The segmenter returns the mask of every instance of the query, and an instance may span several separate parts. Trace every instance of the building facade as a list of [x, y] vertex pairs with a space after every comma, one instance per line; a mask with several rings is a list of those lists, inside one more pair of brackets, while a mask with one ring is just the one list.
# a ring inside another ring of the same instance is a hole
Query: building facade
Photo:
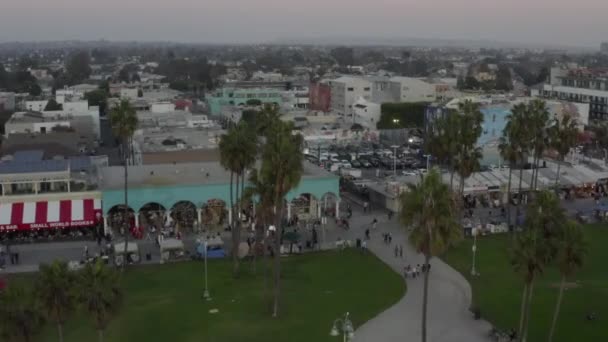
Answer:
[[316, 111], [329, 112], [331, 109], [331, 88], [329, 84], [321, 82], [310, 83], [309, 90], [309, 109]]
[[331, 89], [331, 108], [336, 114], [347, 116], [352, 116], [354, 112], [353, 106], [358, 99], [362, 98], [365, 100], [371, 100], [372, 92], [372, 82], [369, 81], [363, 78], [351, 77], [344, 76], [337, 79], [329, 81]]
[[582, 68], [571, 69], [561, 68], [551, 68], [550, 84], [544, 84], [538, 95], [544, 98], [555, 99], [579, 103], [585, 103], [589, 104], [589, 120], [594, 121], [599, 121], [608, 120], [608, 73], [604, 70], [597, 70]]
[[249, 100], [258, 100], [264, 104], [274, 104], [280, 106], [283, 104], [283, 99], [281, 91], [275, 89], [257, 88], [246, 89], [236, 88], [222, 88], [213, 93], [212, 96], [207, 99], [207, 103], [211, 114], [216, 116], [222, 114], [222, 107], [237, 106], [245, 106]]

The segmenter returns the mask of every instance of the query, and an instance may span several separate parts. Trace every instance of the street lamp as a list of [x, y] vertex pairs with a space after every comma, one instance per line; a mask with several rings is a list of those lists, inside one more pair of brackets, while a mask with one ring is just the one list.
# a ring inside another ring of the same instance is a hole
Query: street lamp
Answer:
[[395, 117], [392, 121], [394, 125], [398, 125], [400, 121], [400, 120], [396, 118]]
[[431, 155], [429, 154], [425, 154], [427, 155], [423, 155], [426, 159], [426, 167], [428, 173], [430, 166], [430, 159]]
[[204, 257], [204, 277], [205, 283], [203, 295], [203, 299], [208, 301], [211, 300], [210, 294], [208, 288], [208, 270], [207, 263], [208, 245], [207, 238], [203, 241]]
[[472, 248], [473, 257], [472, 262], [471, 276], [475, 276], [477, 275], [476, 266], [476, 260], [477, 240], [477, 230], [478, 229], [474, 228], [472, 230], [474, 238], [474, 242]]
[[393, 172], [395, 176], [396, 174], [396, 166], [397, 148], [400, 146], [396, 145], [392, 145], [391, 148], [393, 148], [394, 151], [393, 156]]
[[352, 323], [349, 318], [349, 312], [346, 312], [343, 318], [339, 318], [335, 320], [332, 327], [330, 331], [330, 336], [335, 337], [339, 336], [341, 331], [343, 337], [343, 342], [351, 341], [354, 337], [354, 328]]

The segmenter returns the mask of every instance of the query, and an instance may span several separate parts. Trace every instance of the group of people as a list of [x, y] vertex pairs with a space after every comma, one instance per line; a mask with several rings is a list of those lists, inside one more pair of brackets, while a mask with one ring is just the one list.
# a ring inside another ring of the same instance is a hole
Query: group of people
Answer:
[[429, 272], [431, 268], [431, 264], [421, 264], [423, 265], [417, 264], [417, 265], [412, 267], [412, 266], [408, 264], [408, 265], [404, 267], [404, 277], [406, 278], [411, 277], [415, 279], [415, 278], [419, 276], [423, 273]]
[[17, 251], [13, 250], [11, 251], [10, 245], [7, 244], [5, 248], [1, 243], [0, 245], [0, 270], [4, 268], [7, 263], [6, 258], [7, 260], [7, 255], [11, 265], [15, 265], [19, 264], [19, 254]]

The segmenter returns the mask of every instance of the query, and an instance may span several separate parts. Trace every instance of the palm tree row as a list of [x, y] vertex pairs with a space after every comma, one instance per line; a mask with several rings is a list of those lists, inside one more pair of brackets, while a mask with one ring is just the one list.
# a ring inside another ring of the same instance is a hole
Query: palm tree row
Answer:
[[[519, 217], [520, 208], [523, 203], [522, 188], [523, 172], [528, 156], [532, 155], [532, 175], [529, 183], [531, 191], [536, 191], [538, 187], [539, 168], [544, 152], [548, 149], [554, 149], [558, 155], [558, 164], [555, 184], [557, 188], [559, 181], [561, 164], [572, 147], [576, 145], [577, 133], [576, 119], [569, 115], [565, 115], [561, 118], [551, 118], [543, 100], [534, 100], [527, 103], [521, 103], [514, 106], [511, 112], [507, 117], [507, 122], [499, 142], [499, 148], [502, 159], [506, 161], [510, 167], [508, 190], [508, 209], [510, 213], [512, 168], [519, 167], [519, 183], [517, 217]], [[510, 214], [508, 218], [510, 223]]]
[[556, 195], [548, 191], [541, 191], [534, 202], [528, 206], [525, 223], [526, 229], [515, 236], [511, 253], [511, 262], [514, 270], [522, 277], [524, 284], [518, 330], [519, 341], [526, 341], [530, 319], [530, 312], [535, 282], [548, 266], [555, 265], [560, 270], [561, 276], [560, 288], [555, 310], [553, 316], [551, 329], [549, 333], [549, 341], [552, 341], [557, 324], [566, 281], [581, 267], [586, 250], [582, 229], [576, 222], [567, 220], [564, 209], [560, 206], [560, 202]]
[[[265, 255], [266, 249], [271, 248], [274, 256], [273, 265], [273, 280], [272, 317], [278, 317], [279, 311], [281, 279], [280, 258], [280, 244], [283, 231], [282, 223], [284, 218], [284, 204], [287, 193], [299, 184], [303, 170], [303, 139], [300, 134], [293, 135], [293, 124], [281, 120], [277, 106], [266, 105], [261, 112], [256, 113], [255, 127], [248, 127], [246, 123], [241, 123], [229, 129], [227, 134], [223, 135], [220, 143], [221, 163], [232, 175], [236, 175], [236, 201], [239, 209], [247, 199], [257, 203], [257, 216], [255, 220], [256, 227], [260, 226], [266, 227], [272, 224], [275, 228], [274, 235], [265, 239], [263, 250]], [[237, 247], [240, 240], [240, 221], [233, 229], [233, 245]], [[258, 229], [254, 251], [254, 256], [260, 245], [264, 235], [264, 231]], [[238, 268], [238, 260], [233, 247], [233, 255], [235, 266], [235, 273]], [[248, 184], [245, 186], [245, 170], [250, 170]], [[261, 163], [257, 170], [253, 168], [258, 157]], [[232, 201], [232, 180], [231, 182], [231, 203]]]
[[122, 291], [119, 284], [119, 274], [114, 270], [107, 267], [102, 263], [88, 264], [79, 272], [70, 271], [66, 262], [56, 261], [49, 265], [42, 264], [33, 288], [27, 288], [20, 285], [10, 284], [0, 295], [0, 337], [7, 341], [30, 341], [46, 321], [51, 322], [57, 326], [58, 340], [62, 342], [64, 337], [63, 328], [68, 318], [77, 310], [81, 310], [89, 314], [93, 320], [97, 331], [99, 342], [103, 341], [103, 334], [110, 320], [120, 307], [122, 300]]

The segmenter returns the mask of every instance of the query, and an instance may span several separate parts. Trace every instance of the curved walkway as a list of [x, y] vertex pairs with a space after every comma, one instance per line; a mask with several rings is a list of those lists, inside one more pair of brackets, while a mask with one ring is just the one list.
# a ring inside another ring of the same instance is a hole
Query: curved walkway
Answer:
[[[488, 341], [487, 335], [491, 328], [490, 324], [484, 321], [475, 321], [468, 309], [471, 301], [471, 287], [463, 276], [439, 259], [435, 258], [431, 262], [431, 270], [429, 282], [429, 295], [427, 321], [427, 341], [442, 342], [467, 341], [467, 342]], [[415, 279], [407, 278], [407, 294], [396, 304], [356, 329], [354, 341], [369, 342], [417, 341], [421, 339], [421, 320], [423, 289], [423, 276]], [[403, 267], [408, 264], [415, 265], [423, 263], [423, 256], [417, 253], [406, 240], [407, 236], [403, 228], [399, 227], [396, 222], [386, 222], [386, 216], [379, 218], [378, 230], [372, 233], [372, 239], [367, 243], [370, 250], [398, 273], [402, 274]], [[354, 234], [359, 234], [368, 228], [373, 216], [352, 217]], [[404, 258], [394, 258], [394, 244], [403, 244]], [[392, 236], [392, 244], [388, 247], [382, 240], [383, 232], [390, 232]]]

